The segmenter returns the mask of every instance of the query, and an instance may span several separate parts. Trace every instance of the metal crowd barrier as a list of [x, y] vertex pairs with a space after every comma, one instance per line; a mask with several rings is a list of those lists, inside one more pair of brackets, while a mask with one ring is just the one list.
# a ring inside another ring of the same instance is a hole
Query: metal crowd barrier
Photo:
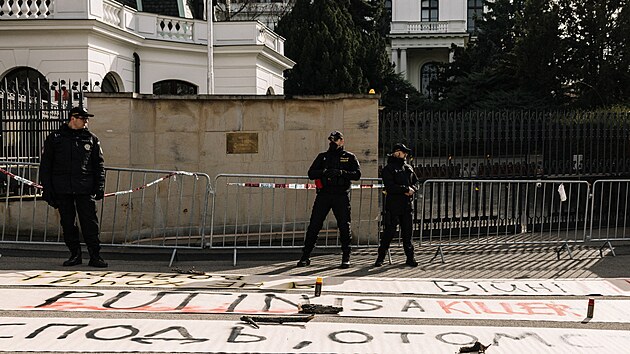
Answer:
[[418, 203], [417, 222], [421, 245], [437, 246], [437, 250], [431, 261], [439, 255], [444, 263], [443, 246], [510, 245], [549, 244], [561, 245], [557, 250], [558, 259], [562, 250], [566, 250], [572, 259], [570, 244], [586, 241], [590, 185], [585, 181], [531, 180], [463, 180], [428, 180], [424, 182], [422, 197]]
[[[220, 174], [215, 179], [215, 196], [212, 208], [212, 223], [210, 237], [206, 245], [210, 248], [233, 248], [235, 264], [238, 249], [259, 248], [299, 248], [303, 246], [306, 229], [309, 223], [312, 207], [316, 193], [314, 183], [304, 176], [239, 174]], [[370, 247], [378, 245], [381, 189], [377, 178], [363, 178], [359, 181], [353, 181], [353, 188], [351, 194], [351, 230], [354, 247]], [[334, 217], [331, 211], [319, 235], [317, 247], [328, 248], [339, 247], [338, 232]]]
[[[315, 196], [315, 187], [306, 176], [238, 174], [221, 174], [215, 177], [213, 190], [207, 174], [174, 171], [116, 168], [107, 168], [106, 197], [99, 204], [102, 244], [112, 246], [172, 248], [171, 264], [179, 248], [233, 249], [235, 264], [238, 249], [302, 248]], [[571, 245], [589, 241], [602, 243], [614, 253], [611, 241], [630, 240], [627, 234], [630, 192], [630, 180], [598, 180], [591, 186], [585, 181], [533, 180], [450, 180], [436, 179], [423, 182], [421, 193], [417, 193], [414, 237], [420, 245], [437, 247], [433, 260], [439, 255], [444, 263], [443, 248], [449, 246], [475, 247], [547, 244], [556, 246], [557, 256], [565, 250], [572, 259]], [[8, 173], [0, 173], [0, 243], [62, 244], [63, 240], [57, 212], [42, 201], [39, 186], [32, 182], [39, 180], [39, 164], [22, 162], [0, 161], [0, 167]], [[353, 246], [361, 248], [377, 246], [380, 234], [381, 182], [376, 178], [364, 178], [353, 184], [351, 198]], [[331, 212], [319, 236], [318, 247], [339, 248], [337, 225]]]
[[630, 180], [599, 180], [594, 182], [592, 187], [593, 191], [592, 205], [590, 212], [590, 233], [588, 239], [594, 242], [604, 242], [599, 252], [601, 253], [602, 249], [608, 247], [614, 256], [614, 250], [611, 244], [612, 241], [626, 241], [630, 240], [629, 232], [630, 222], [628, 219], [630, 215]]
[[[202, 248], [205, 242], [209, 199], [213, 195], [208, 174], [176, 171], [118, 168], [106, 168], [106, 196], [102, 201], [97, 203], [101, 230], [100, 238], [103, 245], [133, 247], [156, 247], [173, 249], [171, 264], [176, 254], [176, 250], [182, 248]], [[1, 221], [0, 242], [42, 244], [63, 243], [58, 212], [41, 199], [41, 188], [20, 182], [6, 174], [0, 174], [3, 178], [0, 189], [0, 214]], [[39, 180], [39, 165], [34, 163], [0, 162], [0, 168], [14, 175], [34, 182]]]

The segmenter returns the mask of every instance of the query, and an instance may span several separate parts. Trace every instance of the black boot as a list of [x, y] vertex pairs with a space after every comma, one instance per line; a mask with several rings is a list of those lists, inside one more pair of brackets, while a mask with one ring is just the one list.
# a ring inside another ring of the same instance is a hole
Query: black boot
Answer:
[[418, 265], [417, 261], [415, 259], [414, 253], [414, 249], [412, 248], [406, 248], [404, 249], [406, 256], [406, 265], [410, 266], [411, 267], [417, 267]]
[[342, 257], [342, 261], [340, 267], [342, 269], [348, 269], [350, 266], [350, 251], [344, 251]]
[[90, 260], [88, 264], [90, 266], [100, 268], [107, 268], [109, 264], [105, 262], [100, 256], [100, 250], [95, 248], [89, 248], [88, 250], [90, 254]]
[[314, 248], [314, 246], [305, 245], [302, 249], [302, 255], [300, 259], [297, 264], [297, 267], [305, 267], [310, 265], [311, 263], [310, 259], [310, 255]]
[[377, 258], [374, 265], [376, 267], [380, 267], [384, 264], [384, 260], [386, 255], [386, 251], [382, 251], [379, 247]]
[[297, 266], [298, 267], [305, 267], [310, 265], [311, 263], [310, 259], [308, 255], [303, 254], [300, 260], [298, 261]]
[[77, 249], [71, 249], [71, 255], [69, 259], [63, 262], [63, 266], [73, 266], [82, 264], [82, 262], [81, 249], [79, 248]]
[[89, 262], [88, 265], [93, 267], [102, 268], [106, 268], [108, 267], [108, 263], [107, 263], [99, 256], [95, 257], [91, 257]]

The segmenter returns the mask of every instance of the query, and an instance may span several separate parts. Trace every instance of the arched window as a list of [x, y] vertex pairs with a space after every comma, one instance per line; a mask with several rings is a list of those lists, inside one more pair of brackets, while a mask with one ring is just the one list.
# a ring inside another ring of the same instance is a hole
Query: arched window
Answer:
[[116, 93], [121, 91], [119, 86], [118, 81], [113, 73], [109, 72], [103, 79], [103, 81], [101, 85], [101, 92], [110, 93]]
[[267, 92], [266, 90], [266, 95], [275, 95], [275, 92], [273, 88], [272, 87], [268, 87]]
[[438, 68], [437, 63], [431, 62], [423, 65], [420, 72], [420, 90], [423, 95], [430, 98], [434, 98], [434, 93], [429, 88], [430, 82], [437, 78], [438, 74]]
[[49, 100], [49, 89], [47, 81], [44, 75], [37, 70], [29, 67], [17, 67], [7, 72], [0, 80], [0, 89], [9, 89], [7, 91], [22, 94], [26, 94], [27, 86], [30, 91], [29, 95], [36, 97], [40, 91], [43, 100]]
[[163, 80], [153, 84], [153, 94], [158, 95], [193, 95], [197, 94], [198, 90], [197, 86], [191, 83], [185, 81], [179, 80]]

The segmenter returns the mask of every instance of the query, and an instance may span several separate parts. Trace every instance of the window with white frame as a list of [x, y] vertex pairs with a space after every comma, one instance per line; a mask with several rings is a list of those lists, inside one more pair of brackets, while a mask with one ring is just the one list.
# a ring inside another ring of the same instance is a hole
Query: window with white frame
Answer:
[[467, 31], [471, 33], [476, 31], [476, 25], [475, 20], [480, 20], [483, 14], [483, 10], [484, 0], [467, 0], [468, 5], [467, 6]]
[[421, 0], [421, 22], [434, 22], [438, 21], [438, 0]]

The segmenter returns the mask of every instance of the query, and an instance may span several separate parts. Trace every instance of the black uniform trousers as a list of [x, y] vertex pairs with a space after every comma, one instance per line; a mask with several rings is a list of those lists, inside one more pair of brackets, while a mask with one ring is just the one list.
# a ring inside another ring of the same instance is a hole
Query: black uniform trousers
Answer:
[[71, 252], [80, 250], [80, 242], [79, 229], [75, 223], [77, 214], [79, 219], [84, 240], [90, 253], [98, 255], [100, 250], [99, 227], [96, 209], [96, 202], [90, 195], [84, 194], [55, 194], [55, 200], [59, 206], [60, 222], [62, 227], [65, 243]]
[[403, 242], [403, 248], [407, 257], [410, 258], [414, 256], [414, 249], [412, 241], [413, 216], [411, 211], [400, 214], [392, 214], [391, 212], [387, 212], [383, 221], [384, 229], [383, 237], [381, 238], [378, 252], [383, 255], [386, 253], [390, 246], [391, 241], [397, 233], [397, 226], [400, 225], [400, 230]]
[[307, 229], [305, 243], [303, 249], [303, 254], [309, 256], [316, 244], [319, 233], [328, 214], [331, 208], [336, 219], [340, 235], [341, 248], [344, 253], [350, 253], [351, 233], [350, 229], [351, 221], [351, 207], [348, 193], [338, 194], [330, 194], [318, 193], [315, 199], [309, 225]]

